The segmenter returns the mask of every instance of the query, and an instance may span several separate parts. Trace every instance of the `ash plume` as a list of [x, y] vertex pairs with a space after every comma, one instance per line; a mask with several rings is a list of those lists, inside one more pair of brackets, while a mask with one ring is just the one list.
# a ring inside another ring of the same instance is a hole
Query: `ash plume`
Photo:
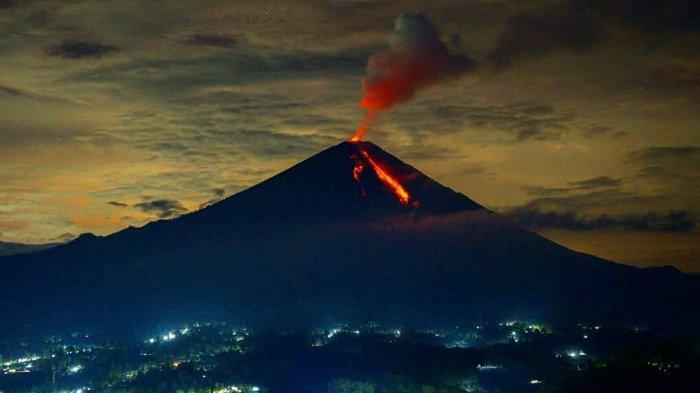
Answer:
[[396, 19], [394, 30], [390, 36], [389, 47], [372, 55], [368, 61], [367, 72], [362, 81], [364, 95], [359, 104], [366, 111], [361, 123], [351, 141], [361, 141], [371, 122], [383, 111], [390, 109], [395, 105], [411, 100], [419, 90], [445, 80], [461, 76], [475, 65], [474, 60], [468, 57], [451, 54], [446, 46], [440, 39], [438, 30], [423, 13], [401, 15]]

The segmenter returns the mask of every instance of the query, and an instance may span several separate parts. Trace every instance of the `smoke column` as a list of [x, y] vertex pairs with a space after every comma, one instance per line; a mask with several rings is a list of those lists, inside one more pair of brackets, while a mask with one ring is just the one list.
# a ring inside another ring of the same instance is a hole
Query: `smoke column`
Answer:
[[394, 28], [389, 41], [389, 48], [373, 54], [368, 61], [367, 72], [362, 81], [364, 95], [359, 104], [366, 112], [355, 134], [351, 137], [350, 141], [361, 141], [369, 127], [379, 114], [397, 104], [411, 100], [420, 89], [447, 79], [459, 77], [474, 66], [474, 62], [471, 58], [450, 54], [447, 47], [440, 39], [437, 29], [423, 13], [403, 14], [396, 19]]

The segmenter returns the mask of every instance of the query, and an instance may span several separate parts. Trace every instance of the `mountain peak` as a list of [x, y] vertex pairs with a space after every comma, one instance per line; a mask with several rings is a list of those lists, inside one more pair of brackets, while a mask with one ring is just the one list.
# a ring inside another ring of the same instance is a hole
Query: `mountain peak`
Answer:
[[[462, 211], [485, 210], [484, 208], [464, 195], [456, 192], [440, 184], [413, 167], [409, 165], [370, 142], [349, 142], [354, 148], [367, 154], [359, 154], [366, 164], [369, 160], [375, 162], [390, 175], [394, 177], [406, 189], [410, 196], [411, 206], [433, 213], [444, 213]], [[373, 168], [370, 161], [370, 176], [377, 176], [377, 168]], [[385, 190], [388, 186], [384, 182]]]
[[[370, 142], [349, 142], [345, 141], [331, 147], [252, 187], [188, 216], [219, 216], [249, 218], [265, 216], [304, 222], [319, 220], [335, 220], [381, 215], [444, 213], [485, 209], [467, 197], [439, 184], [421, 172]], [[390, 181], [400, 184], [408, 195], [407, 201], [397, 195]]]

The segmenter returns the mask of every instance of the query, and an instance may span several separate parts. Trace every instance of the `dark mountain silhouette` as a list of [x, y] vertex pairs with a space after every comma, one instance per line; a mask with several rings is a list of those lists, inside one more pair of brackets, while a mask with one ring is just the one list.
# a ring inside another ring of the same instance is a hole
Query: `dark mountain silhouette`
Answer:
[[[698, 321], [699, 279], [672, 269], [641, 269], [618, 264], [569, 250], [498, 216], [461, 194], [448, 189], [370, 143], [340, 143], [255, 186], [201, 210], [172, 220], [163, 220], [103, 237], [85, 234], [70, 243], [33, 254], [0, 258], [0, 329], [6, 333], [22, 329], [58, 330], [76, 326], [122, 329], [203, 318], [227, 318], [250, 324], [270, 324], [299, 327], [333, 322], [373, 320], [402, 325], [436, 325], [515, 317], [545, 320], [613, 322], [683, 329]], [[411, 192], [411, 203], [404, 205], [378, 177], [358, 149], [364, 149]], [[358, 162], [365, 166], [358, 183], [353, 177], [353, 169]]]
[[12, 242], [6, 242], [0, 241], [0, 256], [7, 256], [11, 255], [29, 253], [43, 250], [54, 247], [61, 243], [32, 244], [28, 244]]

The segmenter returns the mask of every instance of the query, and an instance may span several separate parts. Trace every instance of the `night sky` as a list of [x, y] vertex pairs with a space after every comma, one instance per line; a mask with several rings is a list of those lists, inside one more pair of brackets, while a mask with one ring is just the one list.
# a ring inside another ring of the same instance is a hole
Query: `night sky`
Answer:
[[85, 232], [103, 234], [192, 211], [244, 189], [352, 135], [363, 115], [361, 82], [370, 55], [387, 47], [396, 17], [402, 13], [422, 11], [440, 31], [440, 38], [455, 57], [471, 60], [469, 70], [437, 82], [378, 117], [365, 137], [438, 181], [570, 248], [638, 266], [671, 264], [685, 271], [700, 271], [700, 233], [697, 226], [700, 203], [700, 22], [694, 1], [282, 1], [0, 1], [0, 240], [32, 243], [63, 241]]

